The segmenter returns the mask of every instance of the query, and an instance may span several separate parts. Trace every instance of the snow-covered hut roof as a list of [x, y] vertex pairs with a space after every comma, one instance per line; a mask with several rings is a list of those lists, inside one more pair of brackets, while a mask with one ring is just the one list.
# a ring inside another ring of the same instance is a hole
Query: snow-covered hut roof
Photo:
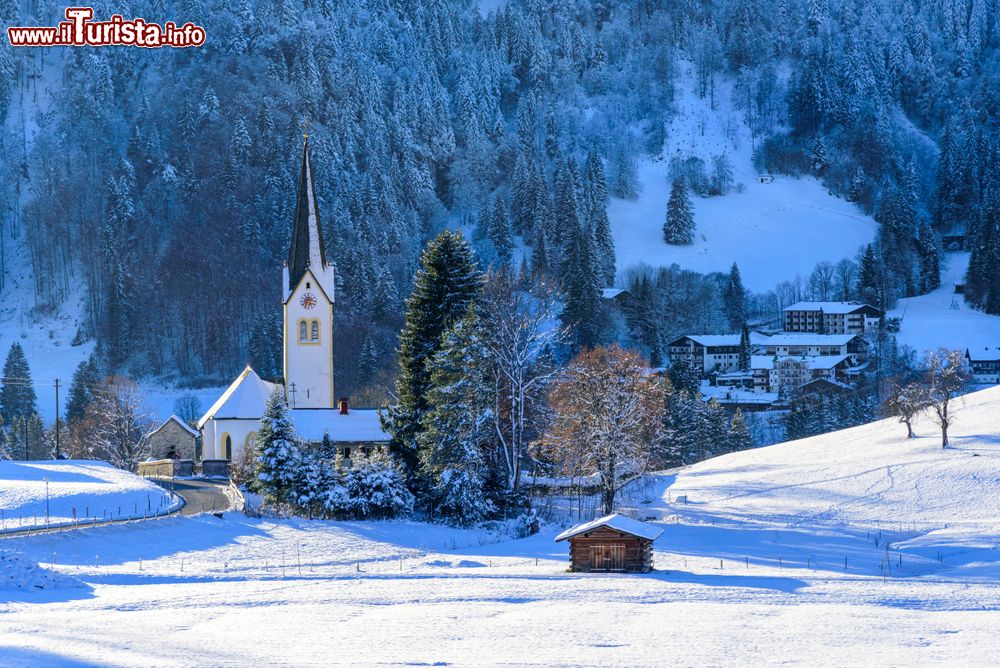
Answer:
[[378, 412], [374, 409], [350, 409], [347, 414], [343, 414], [337, 409], [291, 409], [289, 414], [295, 426], [297, 434], [306, 441], [318, 442], [323, 439], [324, 434], [328, 434], [332, 442], [388, 442], [391, 438], [382, 428]]
[[261, 379], [251, 367], [246, 368], [201, 418], [197, 423], [200, 430], [209, 419], [259, 419], [263, 416], [267, 399], [277, 386]]
[[555, 539], [556, 543], [601, 527], [608, 527], [621, 532], [650, 540], [654, 540], [662, 534], [664, 529], [615, 513], [571, 528], [561, 533]]
[[173, 413], [162, 423], [147, 434], [147, 437], [151, 436], [166, 427], [168, 423], [173, 422], [177, 423], [181, 428], [195, 437], [199, 436], [199, 432], [191, 427], [183, 420]]
[[613, 299], [617, 297], [622, 294], [627, 292], [627, 290], [620, 288], [602, 288], [602, 298], [607, 299]]
[[782, 309], [785, 311], [822, 311], [826, 314], [848, 314], [864, 308], [879, 310], [872, 306], [864, 303], [854, 301], [800, 301]]

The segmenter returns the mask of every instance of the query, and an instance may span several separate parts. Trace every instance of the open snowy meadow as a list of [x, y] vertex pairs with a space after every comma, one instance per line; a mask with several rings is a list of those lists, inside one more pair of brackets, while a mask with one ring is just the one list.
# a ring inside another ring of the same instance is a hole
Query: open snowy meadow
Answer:
[[415, 522], [324, 522], [253, 520], [235, 513], [182, 517], [5, 539], [0, 544], [4, 568], [23, 574], [0, 589], [0, 663], [6, 666], [111, 665], [547, 664], [552, 665], [995, 665], [1000, 636], [1000, 387], [965, 397], [946, 451], [928, 418], [917, 423], [918, 439], [904, 439], [905, 428], [891, 420], [817, 437], [724, 456], [648, 479], [639, 514], [656, 518], [665, 531], [655, 544], [656, 571], [647, 575], [567, 573], [567, 546], [552, 541], [560, 527], [546, 524], [540, 534], [521, 540]]

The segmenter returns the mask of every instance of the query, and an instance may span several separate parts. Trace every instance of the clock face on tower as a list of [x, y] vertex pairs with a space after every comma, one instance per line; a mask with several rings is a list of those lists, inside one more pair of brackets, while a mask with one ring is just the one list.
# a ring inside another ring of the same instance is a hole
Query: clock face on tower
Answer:
[[317, 302], [316, 296], [309, 292], [305, 292], [300, 299], [300, 305], [304, 308], [308, 310], [313, 308], [316, 306]]

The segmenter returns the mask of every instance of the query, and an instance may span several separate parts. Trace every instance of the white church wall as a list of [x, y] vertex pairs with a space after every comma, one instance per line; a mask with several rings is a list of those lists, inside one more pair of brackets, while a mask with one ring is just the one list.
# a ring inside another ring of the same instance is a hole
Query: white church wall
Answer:
[[289, 405], [294, 408], [334, 408], [332, 341], [333, 302], [316, 276], [310, 269], [302, 278], [285, 305], [284, 331], [286, 396]]

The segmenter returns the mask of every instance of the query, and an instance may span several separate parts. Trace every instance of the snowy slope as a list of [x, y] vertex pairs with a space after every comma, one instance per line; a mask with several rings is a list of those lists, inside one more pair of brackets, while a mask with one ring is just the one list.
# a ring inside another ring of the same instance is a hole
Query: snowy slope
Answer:
[[[35, 526], [46, 526], [46, 493], [48, 497], [49, 526], [90, 518], [99, 520], [138, 517], [166, 512], [181, 505], [179, 499], [168, 494], [159, 486], [133, 474], [113, 467], [103, 462], [82, 460], [59, 461], [0, 461], [0, 531]], [[49, 478], [47, 487], [44, 478]]]
[[[699, 272], [728, 271], [734, 261], [739, 264], [746, 288], [760, 292], [773, 289], [778, 282], [808, 275], [820, 260], [836, 261], [855, 255], [860, 247], [874, 238], [876, 223], [850, 203], [828, 193], [816, 178], [779, 176], [770, 184], [759, 184], [752, 161], [753, 143], [742, 114], [732, 104], [732, 80], [722, 80], [717, 90], [716, 109], [695, 94], [695, 79], [688, 64], [678, 81], [676, 114], [668, 128], [663, 156], [639, 162], [640, 195], [633, 201], [612, 198], [608, 211], [614, 236], [619, 270], [641, 263], [662, 267], [673, 263]], [[731, 161], [736, 184], [742, 184], [745, 190], [714, 198], [693, 197], [697, 230], [695, 244], [683, 247], [665, 245], [661, 237], [669, 191], [668, 166], [671, 156], [700, 156], [710, 168], [713, 155], [726, 154]]]
[[968, 266], [970, 254], [966, 252], [946, 254], [947, 265], [942, 268], [942, 286], [929, 294], [911, 298], [901, 299], [889, 315], [901, 318], [901, 328], [896, 340], [901, 344], [909, 345], [919, 352], [939, 348], [958, 349], [992, 347], [1000, 346], [1000, 316], [989, 315], [969, 307], [962, 296], [954, 294], [954, 285], [956, 281], [964, 283], [964, 276]]
[[942, 451], [926, 421], [917, 428], [922, 438], [907, 441], [903, 427], [891, 421], [726, 456], [653, 477], [649, 513], [663, 517], [653, 553], [657, 571], [648, 575], [566, 573], [566, 544], [553, 542], [562, 527], [548, 525], [535, 537], [499, 542], [487, 533], [412, 522], [332, 522], [201, 516], [8, 539], [3, 546], [83, 582], [84, 589], [0, 593], [0, 663], [14, 666], [47, 664], [154, 665], [382, 664], [683, 665], [995, 665], [1000, 635], [1000, 387], [970, 395], [956, 415], [952, 448]]

